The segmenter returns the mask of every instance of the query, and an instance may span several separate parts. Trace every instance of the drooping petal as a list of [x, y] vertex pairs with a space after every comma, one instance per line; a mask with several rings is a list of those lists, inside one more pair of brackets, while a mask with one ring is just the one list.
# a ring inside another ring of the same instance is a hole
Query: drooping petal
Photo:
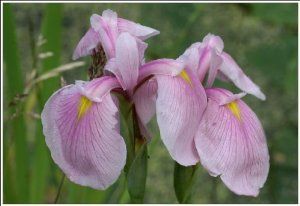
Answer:
[[96, 49], [98, 45], [100, 42], [100, 37], [98, 33], [92, 28], [90, 28], [87, 32], [82, 38], [79, 42], [73, 54], [73, 55], [72, 59], [75, 60], [79, 58], [84, 56], [91, 55], [94, 49]]
[[146, 82], [140, 87], [138, 88], [133, 97], [133, 101], [135, 105], [136, 111], [140, 119], [142, 124], [142, 128], [144, 128], [143, 133], [143, 135], [149, 138], [150, 134], [151, 135], [150, 131], [147, 130], [147, 125], [155, 114], [156, 109], [155, 105], [156, 105], [157, 82], [153, 79], [151, 79]]
[[223, 61], [220, 67], [220, 72], [221, 72], [229, 79], [239, 88], [243, 91], [247, 93], [251, 94], [262, 100], [266, 99], [265, 95], [261, 92], [260, 88], [254, 83], [252, 81], [248, 76], [246, 76], [242, 70], [232, 58], [228, 53], [223, 52], [221, 55]]
[[[160, 135], [172, 158], [182, 165], [187, 166], [196, 164], [199, 160], [199, 157], [196, 150], [194, 142], [194, 138], [204, 110], [206, 106], [206, 96], [203, 87], [197, 82], [195, 82], [189, 77], [187, 81], [187, 76], [182, 77], [180, 76], [175, 77], [160, 75], [156, 76], [158, 84], [157, 95], [156, 110], [157, 120], [160, 131]], [[197, 89], [196, 83], [201, 86], [201, 90]]]
[[121, 86], [119, 82], [115, 77], [109, 76], [102, 76], [104, 77], [94, 79], [87, 84], [83, 81], [76, 81], [76, 82], [75, 86], [79, 88], [80, 93], [86, 97], [90, 100], [94, 102], [102, 102], [102, 98], [106, 95], [113, 89], [120, 88]]
[[221, 80], [221, 81], [229, 83], [230, 81], [230, 79], [222, 73], [223, 72], [218, 71], [216, 77], [216, 78]]
[[[70, 180], [78, 184], [91, 187], [95, 189], [104, 189], [111, 185], [118, 178], [126, 161], [126, 148], [124, 140], [120, 135], [119, 128], [118, 109], [110, 93], [106, 93], [101, 98], [101, 102], [94, 102], [82, 95], [78, 86], [72, 85], [63, 88], [53, 94], [47, 102], [41, 115], [43, 127], [43, 131], [46, 138], [46, 143], [50, 150], [52, 157], [56, 164], [60, 167]], [[89, 84], [77, 83], [84, 87]]]
[[120, 33], [123, 32], [127, 32], [134, 36], [135, 36], [142, 40], [145, 40], [151, 37], [159, 34], [160, 32], [152, 28], [144, 26], [140, 24], [127, 20], [122, 18], [118, 18], [118, 28]]
[[209, 171], [211, 175], [215, 176], [219, 175], [227, 187], [235, 193], [241, 195], [257, 196], [261, 187], [263, 187], [267, 177], [269, 168], [269, 158], [265, 135], [263, 129], [259, 120], [255, 114], [243, 101], [238, 99], [225, 105], [221, 105], [220, 100], [230, 97], [232, 93], [223, 89], [207, 89], [208, 102], [207, 107], [203, 115], [195, 140], [196, 147], [199, 154], [202, 165]]

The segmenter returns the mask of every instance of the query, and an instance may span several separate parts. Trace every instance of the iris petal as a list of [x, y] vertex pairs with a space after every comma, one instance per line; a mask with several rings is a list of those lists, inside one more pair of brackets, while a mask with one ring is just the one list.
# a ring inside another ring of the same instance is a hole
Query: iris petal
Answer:
[[[120, 135], [119, 128], [118, 109], [110, 93], [106, 93], [101, 98], [102, 102], [94, 102], [84, 96], [78, 86], [71, 85], [63, 88], [53, 94], [47, 102], [41, 115], [43, 127], [43, 131], [46, 138], [46, 143], [50, 150], [52, 157], [56, 164], [60, 167], [70, 180], [78, 184], [91, 187], [95, 189], [104, 189], [111, 185], [119, 176], [126, 160], [126, 148], [124, 140]], [[81, 98], [86, 98], [84, 106]], [[77, 117], [80, 113], [80, 118]]]
[[119, 71], [114, 74], [118, 75], [122, 75], [118, 77], [123, 86], [124, 85], [123, 89], [131, 91], [137, 83], [139, 66], [140, 66], [140, 60], [138, 47], [135, 38], [128, 33], [121, 33], [117, 40], [116, 47], [116, 56], [115, 60], [116, 64], [116, 69]]
[[[229, 91], [222, 89], [207, 89], [208, 101], [208, 105], [203, 115], [195, 140], [196, 147], [199, 154], [202, 165], [209, 171], [211, 175], [215, 176], [219, 175], [227, 187], [235, 193], [240, 195], [257, 196], [260, 188], [264, 185], [269, 171], [269, 155], [264, 132], [260, 122], [254, 112], [241, 100], [237, 99], [226, 105], [220, 105], [220, 100], [232, 95]], [[220, 99], [215, 97], [221, 96]]]
[[[187, 166], [196, 164], [199, 161], [199, 157], [196, 150], [194, 142], [194, 137], [206, 105], [206, 98], [204, 90], [197, 90], [197, 88], [187, 82], [180, 76], [173, 77], [160, 75], [156, 76], [158, 84], [156, 108], [157, 120], [160, 131], [160, 135], [172, 158], [182, 165]], [[193, 78], [190, 78], [193, 83]]]
[[151, 37], [159, 34], [160, 32], [152, 28], [144, 26], [140, 24], [127, 20], [122, 18], [118, 18], [118, 27], [120, 32], [128, 32], [132, 35], [137, 37], [142, 40], [145, 40]]
[[243, 91], [247, 93], [251, 94], [262, 100], [266, 99], [265, 95], [261, 92], [260, 88], [247, 76], [246, 76], [242, 70], [232, 58], [228, 53], [223, 52], [221, 55], [223, 61], [220, 67], [220, 72], [221, 72], [229, 79], [239, 88]]
[[138, 82], [142, 81], [142, 80], [151, 75], [160, 75], [175, 76], [181, 73], [181, 72], [184, 68], [184, 64], [183, 62], [179, 60], [167, 59], [157, 59], [159, 60], [155, 60], [148, 62], [140, 67], [139, 73]]
[[100, 42], [100, 37], [98, 33], [92, 28], [90, 28], [87, 32], [82, 38], [77, 45], [73, 54], [73, 60], [75, 60], [83, 56], [91, 55], [93, 51], [93, 49], [95, 49]]
[[115, 45], [118, 34], [117, 21], [117, 14], [114, 12], [110, 10], [105, 10], [102, 15], [102, 16], [95, 14], [92, 15], [90, 19], [91, 25], [92, 28], [97, 32], [98, 32], [100, 38], [99, 39], [104, 50], [106, 55], [107, 59], [113, 58], [115, 55]]
[[156, 80], [150, 79], [150, 80], [146, 82], [139, 88], [138, 88], [133, 97], [133, 99], [137, 113], [140, 119], [142, 124], [142, 128], [144, 128], [145, 129], [140, 131], [142, 131], [144, 136], [150, 139], [152, 135], [151, 132], [147, 129], [147, 125], [155, 114], [156, 110], [156, 105], [155, 107], [156, 102], [157, 84]]
[[[91, 27], [79, 43], [76, 48], [73, 55], [73, 60], [83, 56], [91, 55], [93, 49], [97, 47], [99, 42], [104, 49], [107, 59], [115, 58], [115, 46], [117, 38], [120, 33], [127, 32], [140, 40], [144, 40], [155, 35], [159, 34], [159, 31], [136, 23], [122, 18], [118, 18], [117, 13], [109, 9], [102, 12], [102, 16], [97, 14], [93, 14], [90, 19]], [[145, 49], [146, 45], [142, 42], [138, 42], [138, 47], [141, 47]]]

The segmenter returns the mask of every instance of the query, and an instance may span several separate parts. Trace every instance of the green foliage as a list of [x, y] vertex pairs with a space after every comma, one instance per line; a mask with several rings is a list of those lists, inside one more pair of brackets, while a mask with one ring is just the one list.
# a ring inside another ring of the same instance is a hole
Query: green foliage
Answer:
[[126, 144], [127, 155], [126, 160], [126, 164], [124, 169], [125, 173], [128, 173], [130, 167], [134, 159], [135, 153], [133, 130], [133, 128], [132, 121], [133, 123], [132, 116], [132, 108], [131, 110], [132, 104], [128, 103], [121, 95], [118, 95], [119, 100], [120, 100], [119, 104], [120, 112], [120, 116], [121, 132], [122, 138], [123, 136]]
[[128, 188], [131, 200], [131, 203], [143, 203], [144, 199], [146, 181], [147, 177], [147, 162], [148, 156], [147, 149], [147, 145], [145, 142], [139, 149], [131, 166], [127, 176]]
[[[191, 44], [202, 39], [209, 32], [219, 35], [224, 39], [226, 52], [230, 53], [251, 79], [258, 84], [268, 97], [264, 103], [248, 95], [244, 99], [260, 118], [265, 129], [270, 151], [271, 165], [268, 179], [258, 198], [238, 196], [230, 192], [218, 178], [210, 177], [205, 169], [199, 165], [195, 173], [195, 168], [175, 165], [159, 137], [159, 132], [156, 127], [151, 128], [155, 136], [148, 144], [148, 149], [144, 146], [136, 153], [134, 147], [131, 105], [120, 99], [120, 119], [121, 133], [127, 145], [127, 164], [119, 179], [105, 191], [99, 191], [77, 185], [65, 178], [58, 203], [126, 203], [133, 202], [156, 203], [175, 203], [179, 202], [198, 203], [296, 203], [298, 192], [298, 164], [297, 149], [298, 117], [297, 102], [298, 98], [297, 79], [298, 51], [297, 4], [103, 4], [4, 4], [3, 8], [4, 104], [3, 158], [4, 162], [3, 186], [5, 203], [53, 203], [57, 194], [62, 173], [52, 160], [44, 138], [40, 119], [34, 118], [29, 114], [40, 114], [45, 103], [52, 93], [60, 87], [60, 76], [48, 79], [34, 86], [29, 96], [17, 100], [13, 106], [8, 106], [15, 96], [23, 93], [25, 84], [36, 68], [37, 77], [62, 64], [70, 62], [73, 50], [78, 42], [89, 26], [89, 18], [92, 13], [99, 13], [108, 8], [117, 11], [120, 16], [160, 30], [161, 34], [146, 41], [149, 46], [146, 52], [146, 61], [157, 58], [177, 58]], [[63, 77], [71, 84], [77, 79], [86, 79], [86, 67], [80, 70], [64, 72]], [[233, 85], [219, 81], [214, 85], [223, 87], [238, 92]], [[42, 60], [37, 55], [50, 51], [52, 56]], [[46, 41], [42, 46], [37, 45], [40, 33]], [[89, 61], [88, 57], [83, 59]]]
[[177, 199], [180, 203], [189, 203], [192, 193], [193, 188], [196, 182], [197, 174], [197, 166], [192, 166], [186, 167], [179, 164], [175, 162], [174, 167], [174, 187]]
[[[5, 109], [9, 108], [9, 114], [10, 120], [7, 121], [4, 126], [6, 130], [10, 129], [11, 133], [4, 133], [8, 136], [4, 136], [4, 145], [9, 146], [9, 141], [13, 141], [14, 145], [14, 151], [15, 155], [14, 159], [8, 159], [8, 148], [6, 148], [6, 159], [4, 159], [4, 164], [6, 167], [4, 170], [5, 183], [4, 197], [12, 202], [19, 203], [26, 203], [28, 200], [28, 192], [27, 188], [28, 182], [28, 151], [26, 133], [26, 128], [24, 120], [22, 103], [18, 102], [12, 107], [8, 107], [8, 103], [12, 101], [16, 95], [23, 93], [23, 80], [18, 50], [18, 46], [16, 36], [14, 15], [10, 4], [5, 3], [3, 9], [4, 13], [3, 18], [4, 18], [3, 22], [4, 34], [3, 39], [4, 45], [3, 45], [5, 69], [5, 83], [7, 86], [5, 96], [6, 100], [4, 106]], [[15, 186], [16, 191], [15, 192], [16, 197], [10, 197], [12, 196], [9, 185]], [[14, 174], [11, 167], [15, 166], [14, 170], [15, 178], [12, 178], [14, 182], [5, 182], [10, 180], [9, 175]], [[11, 166], [10, 161], [13, 165]], [[12, 116], [16, 115], [16, 117]]]
[[[41, 48], [41, 52], [51, 52], [53, 55], [47, 59], [43, 59], [41, 63], [42, 64], [40, 72], [44, 72], [52, 69], [58, 66], [60, 62], [59, 62], [61, 50], [61, 33], [62, 11], [62, 4], [48, 4], [45, 8], [45, 12], [43, 17], [42, 26], [42, 35], [46, 42]], [[48, 149], [45, 143], [44, 137], [43, 135], [41, 122], [39, 122], [36, 129], [35, 150], [34, 162], [37, 163], [33, 165], [31, 185], [30, 190], [30, 198], [31, 202], [36, 203], [44, 201], [46, 189], [47, 189], [47, 180], [50, 173], [49, 171], [50, 167], [50, 159]], [[39, 84], [39, 90], [37, 91], [37, 95], [39, 99], [38, 106], [38, 112], [40, 113], [46, 101], [49, 97], [55, 90], [59, 88], [59, 77], [55, 77]]]
[[265, 4], [253, 4], [251, 5], [255, 16], [261, 19], [269, 22], [275, 24], [279, 24], [291, 26], [295, 26], [295, 19], [297, 19], [298, 10], [296, 5], [298, 5], [296, 3], [292, 4], [293, 3], [286, 4], [279, 3], [275, 4], [271, 4], [273, 5]]

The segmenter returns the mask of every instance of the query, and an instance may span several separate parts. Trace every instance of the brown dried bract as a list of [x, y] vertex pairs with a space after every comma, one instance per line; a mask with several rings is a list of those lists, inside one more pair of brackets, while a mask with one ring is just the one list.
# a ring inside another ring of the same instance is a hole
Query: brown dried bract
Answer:
[[100, 45], [99, 44], [96, 51], [95, 49], [92, 55], [92, 64], [89, 69], [88, 71], [89, 79], [91, 80], [95, 78], [101, 77], [103, 74], [103, 70], [105, 65], [107, 61], [105, 53], [103, 47]]

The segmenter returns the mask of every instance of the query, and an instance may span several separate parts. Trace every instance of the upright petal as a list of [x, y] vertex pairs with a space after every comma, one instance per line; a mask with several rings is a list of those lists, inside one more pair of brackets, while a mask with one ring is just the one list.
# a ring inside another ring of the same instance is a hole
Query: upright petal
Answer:
[[217, 53], [216, 49], [211, 49], [211, 57], [209, 69], [208, 74], [206, 85], [207, 89], [208, 88], [212, 87], [214, 81], [218, 73], [218, 70], [220, 66], [222, 63], [222, 59]]
[[211, 54], [212, 49], [206, 46], [200, 48], [200, 57], [199, 61], [198, 74], [200, 82], [203, 82], [208, 71], [210, 67], [211, 63]]
[[224, 47], [224, 43], [222, 39], [220, 38], [222, 37], [220, 37], [210, 33], [206, 35], [203, 39], [203, 44], [211, 48], [215, 48], [217, 52], [221, 53], [223, 51]]
[[117, 14], [114, 12], [110, 10], [105, 10], [102, 15], [102, 16], [95, 14], [92, 15], [90, 19], [91, 25], [92, 28], [97, 32], [98, 32], [102, 46], [108, 59], [113, 58], [115, 55], [115, 48], [116, 40], [118, 35], [117, 20]]
[[[120, 135], [119, 128], [118, 109], [110, 93], [106, 93], [101, 98], [102, 102], [93, 102], [88, 97], [83, 96], [78, 86], [71, 85], [63, 88], [53, 94], [47, 102], [41, 115], [42, 119], [43, 129], [47, 145], [50, 149], [51, 155], [56, 164], [60, 167], [70, 180], [78, 184], [91, 187], [95, 189], [104, 189], [111, 185], [118, 178], [126, 161], [126, 148], [124, 140]], [[81, 82], [77, 83], [84, 87], [88, 85]], [[105, 82], [100, 83], [105, 85]]]
[[186, 68], [192, 71], [196, 74], [198, 74], [199, 62], [200, 58], [200, 54], [199, 50], [200, 50], [202, 44], [199, 42], [193, 44], [177, 59], [185, 63], [185, 68]]
[[199, 78], [201, 82], [204, 80], [205, 76], [209, 69], [213, 69], [212, 70], [211, 74], [213, 74], [210, 78], [208, 84], [211, 84], [211, 80], [215, 73], [216, 69], [216, 60], [219, 61], [217, 58], [216, 54], [218, 54], [222, 52], [224, 47], [224, 44], [222, 39], [218, 36], [211, 34], [207, 34], [203, 39], [202, 45], [201, 46], [199, 50], [200, 54], [200, 61], [198, 71]]
[[227, 187], [235, 193], [241, 195], [257, 196], [261, 187], [263, 187], [267, 177], [269, 168], [269, 154], [263, 129], [259, 120], [251, 109], [241, 100], [234, 98], [235, 100], [225, 105], [220, 105], [222, 100], [232, 96], [232, 93], [223, 89], [207, 89], [208, 104], [200, 124], [195, 140], [196, 147], [199, 154], [202, 165], [209, 171], [211, 175], [215, 176], [219, 175]]
[[[183, 76], [179, 76], [173, 77], [161, 75], [156, 76], [158, 84], [156, 108], [157, 120], [160, 131], [160, 135], [172, 158], [182, 165], [187, 166], [195, 164], [200, 160], [196, 150], [194, 142], [194, 138], [204, 110], [206, 106], [206, 96], [203, 88], [198, 82], [194, 82], [189, 76], [191, 75], [184, 74]], [[197, 89], [196, 84], [201, 86], [201, 89]]]
[[127, 32], [134, 36], [135, 36], [142, 40], [145, 40], [151, 37], [159, 34], [160, 32], [152, 28], [144, 26], [140, 24], [127, 20], [122, 18], [118, 18], [118, 28], [120, 33], [123, 32]]
[[117, 13], [109, 9], [102, 11], [102, 17], [104, 22], [106, 23], [107, 27], [106, 31], [109, 36], [112, 40], [112, 41], [116, 41], [117, 38], [119, 33], [118, 30], [118, 18]]
[[98, 33], [92, 28], [90, 28], [87, 32], [82, 38], [79, 42], [73, 54], [73, 60], [75, 60], [79, 58], [84, 56], [91, 55], [94, 49], [96, 49], [98, 45], [100, 42], [100, 37]]
[[246, 76], [242, 70], [232, 58], [228, 53], [223, 52], [221, 55], [223, 61], [220, 67], [220, 72], [221, 72], [229, 79], [239, 88], [243, 91], [247, 93], [251, 94], [262, 100], [266, 99], [265, 95], [261, 92], [260, 88], [254, 83], [252, 81], [248, 76]]
[[145, 59], [144, 55], [146, 50], [148, 46], [148, 44], [144, 42], [137, 38], [135, 38], [136, 40], [139, 53], [139, 61], [142, 65], [144, 63]]
[[120, 79], [125, 87], [123, 89], [131, 91], [137, 83], [138, 75], [138, 71], [140, 64], [139, 59], [139, 53], [137, 43], [134, 37], [133, 37], [128, 33], [123, 33], [118, 37], [116, 47], [116, 63], [117, 69], [119, 73], [116, 73], [116, 75], [120, 74], [121, 75]]

